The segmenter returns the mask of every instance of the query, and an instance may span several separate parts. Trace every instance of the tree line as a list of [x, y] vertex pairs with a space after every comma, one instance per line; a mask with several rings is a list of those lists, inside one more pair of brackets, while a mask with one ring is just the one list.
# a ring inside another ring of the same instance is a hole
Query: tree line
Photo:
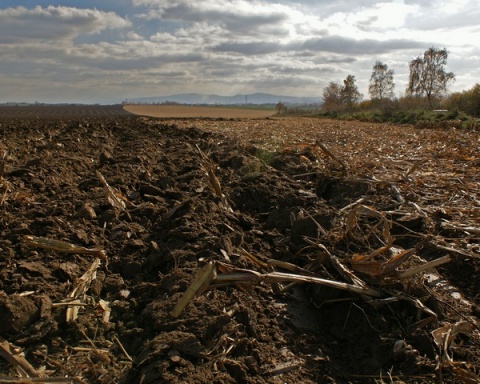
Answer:
[[[431, 108], [438, 107], [442, 102], [445, 107], [458, 109], [473, 116], [480, 116], [480, 84], [476, 84], [471, 90], [452, 94], [447, 98], [445, 98], [449, 84], [455, 80], [455, 74], [446, 70], [448, 52], [446, 48], [442, 49], [431, 47], [424, 54], [413, 59], [409, 64], [409, 79], [406, 91], [406, 96], [412, 98], [426, 100], [427, 105]], [[323, 102], [322, 109], [329, 112], [351, 109], [359, 103], [363, 97], [355, 83], [355, 76], [348, 75], [342, 85], [332, 81], [323, 90]], [[377, 60], [373, 67], [369, 83], [368, 91], [372, 101], [379, 104], [394, 98], [394, 70], [390, 69], [387, 64]]]

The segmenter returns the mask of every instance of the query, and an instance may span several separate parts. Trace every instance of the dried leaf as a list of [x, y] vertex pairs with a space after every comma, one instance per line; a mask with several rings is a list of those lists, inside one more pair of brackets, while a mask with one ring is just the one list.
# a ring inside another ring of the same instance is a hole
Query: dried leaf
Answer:
[[432, 335], [437, 346], [447, 352], [452, 346], [455, 346], [455, 339], [458, 334], [470, 335], [473, 331], [474, 327], [470, 322], [464, 321], [459, 321], [454, 324], [447, 323], [443, 326], [432, 331]]
[[214, 262], [210, 262], [202, 267], [195, 277], [193, 281], [187, 290], [171, 312], [171, 316], [177, 318], [193, 298], [197, 294], [202, 292], [207, 289], [212, 281], [216, 276], [216, 268]]
[[112, 207], [121, 211], [126, 211], [126, 203], [128, 200], [117, 190], [109, 185], [103, 175], [97, 170], [96, 173], [97, 176], [103, 185], [106, 191], [106, 195], [107, 199]]
[[394, 274], [397, 267], [408, 259], [413, 255], [416, 250], [414, 247], [413, 249], [405, 250], [395, 255], [384, 261], [382, 260], [372, 260], [370, 256], [355, 255], [352, 259], [351, 263], [352, 267], [355, 271], [367, 274], [371, 276], [380, 277], [384, 277], [389, 276]]
[[208, 168], [207, 172], [209, 179], [211, 185], [213, 190], [217, 196], [221, 198], [223, 195], [220, 183], [218, 179], [214, 173], [212, 167], [211, 167], [209, 168]]
[[47, 238], [43, 237], [38, 237], [29, 235], [25, 235], [24, 238], [28, 246], [42, 248], [48, 250], [60, 252], [65, 253], [86, 254], [95, 256], [100, 258], [106, 262], [108, 262], [107, 258], [106, 253], [103, 249], [99, 248], [87, 248], [69, 243], [62, 241]]
[[[83, 302], [83, 296], [88, 290], [93, 280], [96, 279], [96, 271], [100, 265], [100, 260], [96, 259], [92, 264], [85, 274], [80, 277], [75, 283], [75, 285], [73, 289], [67, 297], [77, 300], [70, 301], [70, 304], [72, 303], [79, 304]], [[69, 305], [66, 311], [66, 321], [69, 322], [74, 321], [77, 317], [80, 306], [76, 305]]]

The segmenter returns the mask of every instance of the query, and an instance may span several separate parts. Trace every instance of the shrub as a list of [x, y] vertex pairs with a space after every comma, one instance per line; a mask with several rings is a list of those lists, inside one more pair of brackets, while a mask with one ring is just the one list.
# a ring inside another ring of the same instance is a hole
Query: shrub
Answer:
[[480, 117], [480, 84], [477, 83], [472, 89], [461, 92], [454, 93], [447, 99], [446, 104], [449, 109], [457, 109], [464, 112], [469, 115], [476, 117]]

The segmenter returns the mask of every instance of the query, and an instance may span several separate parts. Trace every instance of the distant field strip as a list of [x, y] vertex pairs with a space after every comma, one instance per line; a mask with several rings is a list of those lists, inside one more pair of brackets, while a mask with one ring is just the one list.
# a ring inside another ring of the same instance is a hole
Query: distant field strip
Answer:
[[130, 114], [121, 107], [123, 106], [118, 104], [116, 105], [37, 105], [15, 106], [0, 106], [0, 118], [93, 118], [114, 117], [129, 116]]
[[128, 112], [139, 115], [164, 118], [265, 118], [273, 115], [276, 111], [272, 109], [236, 108], [232, 107], [220, 107], [210, 106], [212, 107], [198, 106], [172, 105], [125, 105], [124, 108]]

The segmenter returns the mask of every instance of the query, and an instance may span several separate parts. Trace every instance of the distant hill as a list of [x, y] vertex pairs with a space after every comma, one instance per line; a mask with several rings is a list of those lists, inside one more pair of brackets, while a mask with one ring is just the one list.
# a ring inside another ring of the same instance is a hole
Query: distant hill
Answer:
[[322, 98], [282, 96], [263, 93], [258, 93], [243, 95], [228, 96], [212, 95], [193, 93], [189, 93], [187, 94], [179, 94], [166, 96], [134, 98], [126, 100], [126, 102], [152, 104], [158, 104], [170, 102], [174, 102], [182, 104], [206, 104], [233, 105], [256, 104], [275, 104], [279, 102], [290, 105], [321, 104]]

